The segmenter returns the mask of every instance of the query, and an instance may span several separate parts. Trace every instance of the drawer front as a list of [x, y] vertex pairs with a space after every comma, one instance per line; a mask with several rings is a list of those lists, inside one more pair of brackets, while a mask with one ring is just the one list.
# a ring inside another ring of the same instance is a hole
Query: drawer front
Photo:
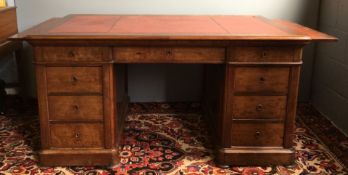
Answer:
[[85, 120], [102, 121], [103, 119], [103, 111], [102, 96], [48, 96], [49, 114], [49, 119], [57, 121], [61, 120], [64, 121], [81, 121]]
[[230, 52], [229, 61], [236, 62], [289, 62], [294, 61], [295, 54], [295, 50], [294, 48], [282, 47], [232, 47], [234, 48], [230, 48]]
[[50, 144], [52, 148], [100, 148], [104, 147], [104, 141], [103, 126], [102, 124], [86, 123], [82, 123], [78, 124], [51, 124], [50, 127], [50, 135], [51, 135], [50, 139]]
[[48, 93], [102, 93], [102, 71], [101, 67], [47, 67], [47, 87]]
[[233, 118], [236, 119], [284, 119], [285, 115], [287, 100], [286, 96], [235, 96], [234, 98], [233, 111]]
[[277, 93], [286, 94], [288, 90], [288, 86], [290, 67], [236, 67], [235, 70], [235, 82], [234, 84], [235, 88], [235, 92], [240, 92], [261, 93]]
[[114, 47], [114, 57], [117, 62], [140, 63], [163, 62], [163, 63], [170, 62], [182, 62], [193, 63], [197, 62], [202, 63], [220, 63], [224, 62], [225, 58], [225, 49], [223, 48], [194, 47]]
[[62, 47], [56, 46], [48, 47], [50, 46], [44, 47], [36, 47], [35, 50], [36, 61], [58, 62], [62, 61], [81, 62], [89, 61], [90, 62], [96, 62], [109, 61], [112, 59], [112, 55], [111, 48], [107, 47]]
[[238, 123], [236, 122], [232, 124], [231, 131], [231, 140], [232, 146], [282, 146], [283, 144], [284, 127], [283, 123], [257, 123], [259, 122], [247, 123], [240, 122]]

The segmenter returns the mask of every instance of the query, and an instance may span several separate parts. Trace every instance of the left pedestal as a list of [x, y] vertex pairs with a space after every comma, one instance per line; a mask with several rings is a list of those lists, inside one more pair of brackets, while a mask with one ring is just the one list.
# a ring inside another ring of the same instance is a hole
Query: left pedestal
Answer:
[[[81, 166], [110, 165], [117, 162], [117, 156], [118, 138], [122, 127], [118, 126], [121, 120], [116, 117], [122, 117], [117, 115], [116, 94], [116, 86], [114, 78], [114, 65], [105, 61], [109, 59], [108, 48], [80, 47], [64, 47], [57, 46], [53, 47], [35, 47], [35, 53], [36, 69], [41, 135], [41, 139], [40, 164], [47, 166]], [[94, 59], [87, 62], [85, 59], [89, 57]], [[98, 58], [102, 58], [105, 62], [101, 62]]]

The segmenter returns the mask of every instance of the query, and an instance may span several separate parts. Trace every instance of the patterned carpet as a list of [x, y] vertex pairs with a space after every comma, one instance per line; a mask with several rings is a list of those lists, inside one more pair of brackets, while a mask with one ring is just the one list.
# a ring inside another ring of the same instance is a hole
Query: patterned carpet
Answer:
[[138, 103], [130, 105], [130, 112], [126, 121], [120, 155], [121, 163], [109, 170], [104, 167], [38, 167], [36, 151], [39, 147], [39, 140], [38, 117], [32, 112], [14, 115], [0, 116], [0, 174], [39, 174], [48, 175], [52, 174], [65, 175], [71, 174], [80, 175], [108, 174], [161, 175], [167, 174], [180, 175], [222, 174], [255, 175], [294, 175], [323, 175], [328, 174], [332, 175], [347, 174], [347, 170], [342, 162], [347, 163], [348, 139], [335, 128], [323, 117], [308, 105], [299, 105], [296, 135], [294, 141], [296, 152], [296, 163], [290, 167], [277, 166], [271, 167], [235, 167], [225, 170], [217, 168], [213, 161], [212, 145], [207, 135], [207, 123], [202, 119], [200, 104], [196, 103]]

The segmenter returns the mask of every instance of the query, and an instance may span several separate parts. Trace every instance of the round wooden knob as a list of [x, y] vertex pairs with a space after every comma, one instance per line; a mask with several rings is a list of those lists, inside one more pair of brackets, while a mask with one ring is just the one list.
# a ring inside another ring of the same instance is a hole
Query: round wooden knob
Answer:
[[267, 57], [267, 52], [265, 51], [263, 51], [261, 56], [264, 58], [265, 57]]
[[256, 110], [259, 111], [263, 111], [264, 110], [264, 106], [262, 104], [258, 104], [256, 107]]
[[69, 51], [68, 54], [70, 57], [75, 57], [76, 53], [73, 51]]
[[77, 139], [81, 138], [80, 137], [80, 133], [78, 132], [76, 132], [74, 137]]
[[259, 137], [261, 134], [261, 132], [260, 131], [256, 131], [255, 133], [255, 137]]
[[166, 52], [167, 55], [171, 55], [173, 53], [169, 50], [167, 51]]
[[73, 105], [73, 109], [75, 112], [79, 112], [79, 105]]
[[72, 76], [71, 79], [72, 83], [77, 83], [78, 82], [78, 78], [76, 76]]
[[264, 77], [260, 77], [259, 79], [262, 83], [263, 82], [266, 80]]

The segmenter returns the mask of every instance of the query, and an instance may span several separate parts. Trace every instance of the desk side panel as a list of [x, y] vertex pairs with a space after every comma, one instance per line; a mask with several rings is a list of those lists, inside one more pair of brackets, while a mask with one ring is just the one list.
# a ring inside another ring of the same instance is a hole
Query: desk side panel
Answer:
[[0, 14], [0, 43], [1, 43], [7, 40], [7, 38], [14, 34], [15, 34], [18, 32], [17, 23], [16, 8], [9, 8], [11, 9], [1, 11]]
[[228, 141], [224, 140], [230, 138], [225, 136], [229, 134], [229, 131], [223, 129], [224, 124], [226, 118], [224, 118], [224, 112], [225, 106], [224, 108], [225, 102], [224, 104], [225, 96], [225, 65], [218, 64], [216, 65], [212, 65], [205, 65], [205, 76], [204, 85], [205, 89], [204, 92], [205, 94], [203, 103], [204, 111], [205, 116], [207, 121], [210, 125], [209, 124], [210, 131], [210, 135], [214, 138], [213, 142], [215, 143], [217, 148], [224, 147]]

